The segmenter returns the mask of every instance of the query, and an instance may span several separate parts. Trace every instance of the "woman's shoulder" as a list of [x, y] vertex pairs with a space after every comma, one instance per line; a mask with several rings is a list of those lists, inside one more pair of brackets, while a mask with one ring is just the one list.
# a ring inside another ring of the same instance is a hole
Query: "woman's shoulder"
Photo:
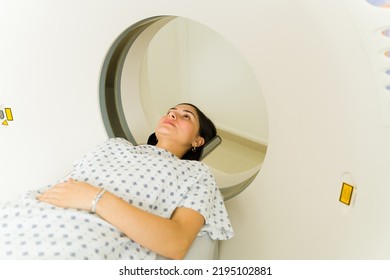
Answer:
[[200, 173], [204, 174], [207, 173], [211, 173], [211, 170], [209, 166], [203, 162], [202, 161], [192, 160], [180, 160], [180, 161], [184, 167], [185, 166], [188, 170], [191, 170], [196, 173]]
[[111, 143], [119, 145], [121, 144], [125, 145], [134, 146], [132, 143], [124, 138], [120, 137], [110, 137], [112, 138], [108, 138], [105, 142], [106, 143]]

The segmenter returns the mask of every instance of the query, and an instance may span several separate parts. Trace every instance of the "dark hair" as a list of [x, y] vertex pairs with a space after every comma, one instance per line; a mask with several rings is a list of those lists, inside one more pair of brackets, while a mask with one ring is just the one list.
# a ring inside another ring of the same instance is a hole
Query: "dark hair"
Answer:
[[[191, 148], [185, 153], [181, 159], [194, 160], [199, 160], [204, 146], [206, 144], [215, 137], [217, 133], [216, 128], [214, 124], [199, 108], [192, 104], [188, 103], [181, 103], [177, 105], [188, 105], [193, 107], [196, 111], [199, 118], [199, 135], [204, 138], [204, 145], [198, 147], [193, 152]], [[155, 132], [148, 137], [147, 144], [152, 145], [156, 145], [158, 141]]]

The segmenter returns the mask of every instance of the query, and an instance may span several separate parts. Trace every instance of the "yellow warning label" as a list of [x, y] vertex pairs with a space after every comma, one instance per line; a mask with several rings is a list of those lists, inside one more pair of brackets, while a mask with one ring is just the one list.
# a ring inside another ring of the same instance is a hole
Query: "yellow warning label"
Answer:
[[353, 193], [354, 187], [344, 182], [342, 186], [341, 192], [340, 196], [339, 201], [347, 205], [350, 205], [352, 199], [352, 195]]
[[9, 121], [14, 121], [13, 116], [11, 108], [4, 108], [1, 104], [0, 109], [0, 120], [2, 125], [7, 126], [9, 125]]
[[3, 109], [5, 110], [6, 117], [8, 121], [13, 121], [13, 117], [12, 113], [11, 108], [7, 108]]

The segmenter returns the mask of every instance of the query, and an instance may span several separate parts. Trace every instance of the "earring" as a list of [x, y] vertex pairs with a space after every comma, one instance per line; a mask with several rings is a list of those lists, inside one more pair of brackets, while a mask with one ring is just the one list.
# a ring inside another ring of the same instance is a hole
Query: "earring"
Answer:
[[193, 150], [191, 151], [195, 153], [196, 151], [196, 147], [193, 146], [191, 150]]

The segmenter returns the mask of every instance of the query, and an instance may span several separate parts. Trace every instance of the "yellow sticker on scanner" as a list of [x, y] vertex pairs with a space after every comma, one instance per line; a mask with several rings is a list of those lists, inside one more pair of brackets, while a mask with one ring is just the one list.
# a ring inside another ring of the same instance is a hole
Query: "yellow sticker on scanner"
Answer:
[[346, 183], [343, 183], [340, 196], [339, 201], [347, 205], [350, 205], [352, 198], [353, 191], [354, 187]]

